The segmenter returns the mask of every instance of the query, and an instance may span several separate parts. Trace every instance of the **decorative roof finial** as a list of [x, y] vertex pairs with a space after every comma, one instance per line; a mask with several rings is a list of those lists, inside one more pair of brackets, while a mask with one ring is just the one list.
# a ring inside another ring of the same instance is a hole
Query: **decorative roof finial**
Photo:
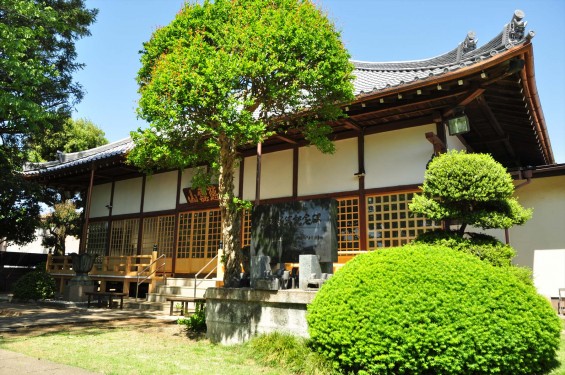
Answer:
[[457, 51], [457, 62], [459, 62], [463, 56], [465, 54], [476, 49], [478, 39], [476, 37], [476, 33], [473, 31], [469, 31], [465, 39], [462, 43], [459, 44]]
[[528, 21], [524, 21], [525, 13], [521, 10], [516, 10], [513, 15], [511, 22], [505, 26], [504, 39], [504, 44], [510, 41], [510, 43], [519, 41], [523, 39], [525, 34], [525, 29]]
[[524, 36], [525, 29], [528, 21], [522, 21], [526, 14], [521, 10], [516, 10], [512, 19], [510, 29], [511, 27], [510, 35], [510, 39], [515, 40], [521, 40]]
[[476, 33], [473, 31], [469, 31], [464, 41], [463, 42], [463, 53], [466, 53], [476, 49], [478, 39], [476, 37]]

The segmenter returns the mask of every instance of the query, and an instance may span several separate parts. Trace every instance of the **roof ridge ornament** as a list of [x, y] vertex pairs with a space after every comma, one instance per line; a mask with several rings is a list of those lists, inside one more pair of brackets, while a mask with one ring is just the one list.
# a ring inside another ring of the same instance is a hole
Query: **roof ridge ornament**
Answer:
[[527, 21], [524, 21], [525, 13], [520, 9], [514, 11], [513, 17], [509, 24], [506, 24], [503, 31], [503, 45], [512, 45], [513, 43], [521, 41], [524, 38]]
[[478, 40], [476, 37], [476, 33], [473, 31], [469, 31], [466, 36], [466, 37], [463, 42], [462, 42], [458, 45], [457, 52], [456, 62], [460, 62], [464, 54], [466, 54], [476, 49]]

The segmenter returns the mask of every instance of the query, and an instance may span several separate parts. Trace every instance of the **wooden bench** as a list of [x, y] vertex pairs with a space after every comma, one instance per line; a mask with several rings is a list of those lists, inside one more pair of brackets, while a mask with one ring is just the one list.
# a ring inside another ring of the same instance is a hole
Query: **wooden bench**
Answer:
[[120, 306], [119, 304], [120, 309], [123, 309], [123, 299], [128, 293], [112, 292], [84, 292], [88, 297], [88, 302], [87, 307], [90, 307], [92, 297], [96, 298], [98, 303], [98, 307], [102, 307], [102, 302], [103, 298], [108, 297], [108, 307], [112, 309], [114, 298], [120, 298]]
[[170, 315], [173, 315], [174, 305], [176, 303], [181, 303], [182, 305], [181, 311], [181, 315], [185, 315], [184, 314], [188, 309], [188, 304], [192, 302], [193, 303], [198, 311], [198, 307], [202, 308], [203, 304], [206, 302], [205, 298], [182, 297], [167, 297], [166, 300], [171, 303], [170, 304]]

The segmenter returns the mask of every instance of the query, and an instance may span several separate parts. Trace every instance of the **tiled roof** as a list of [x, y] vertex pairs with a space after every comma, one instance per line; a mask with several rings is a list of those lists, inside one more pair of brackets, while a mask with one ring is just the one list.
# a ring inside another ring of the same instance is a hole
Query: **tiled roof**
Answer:
[[[534, 35], [531, 30], [526, 36], [525, 31], [526, 22], [522, 21], [524, 14], [521, 10], [516, 10], [511, 21], [505, 25], [501, 33], [483, 46], [476, 48], [476, 40], [474, 32], [469, 32], [464, 41], [460, 43], [458, 47], [442, 55], [430, 59], [398, 62], [366, 62], [353, 60], [354, 68], [354, 95], [361, 96], [374, 93], [394, 87], [434, 78], [453, 71], [476, 64], [515, 46], [523, 43]], [[120, 155], [126, 155], [134, 146], [133, 142], [129, 137], [94, 149], [68, 154], [63, 153], [59, 155], [59, 160], [51, 162], [25, 165], [24, 174], [29, 176], [38, 175], [84, 164], [97, 160], [105, 159]]]
[[134, 144], [130, 137], [114, 142], [95, 148], [79, 152], [71, 153], [59, 153], [59, 160], [42, 163], [29, 163], [24, 166], [24, 174], [30, 176], [36, 175], [76, 166], [88, 164], [98, 160], [107, 159], [116, 156], [124, 155], [133, 148]]
[[469, 32], [464, 41], [456, 48], [442, 55], [428, 59], [422, 60], [383, 63], [373, 62], [352, 61], [355, 67], [354, 74], [356, 78], [354, 82], [354, 91], [356, 96], [366, 94], [375, 93], [382, 90], [436, 77], [472, 65], [490, 58], [506, 50], [523, 43], [535, 34], [531, 31], [526, 36], [525, 31], [526, 22], [522, 21], [524, 15], [523, 11], [516, 10], [510, 24], [505, 25], [501, 33], [481, 47], [476, 48], [475, 32]]

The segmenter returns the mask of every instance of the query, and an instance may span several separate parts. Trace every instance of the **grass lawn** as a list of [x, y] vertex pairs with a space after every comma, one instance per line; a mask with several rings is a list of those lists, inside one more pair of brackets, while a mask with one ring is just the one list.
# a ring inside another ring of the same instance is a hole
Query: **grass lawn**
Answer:
[[[257, 339], [248, 344], [229, 346], [214, 345], [202, 337], [188, 337], [181, 327], [173, 323], [134, 320], [129, 322], [121, 322], [110, 325], [79, 326], [63, 330], [59, 327], [39, 331], [21, 332], [0, 336], [0, 347], [32, 356], [107, 374], [179, 374], [183, 373], [198, 374], [247, 374], [330, 374], [329, 370], [298, 341], [289, 338], [268, 336]], [[555, 370], [549, 375], [565, 375], [565, 335], [562, 333], [560, 350], [558, 356], [562, 366]]]
[[198, 374], [288, 374], [288, 371], [272, 368], [259, 364], [242, 345], [229, 347], [212, 344], [203, 338], [189, 338], [177, 323], [157, 323], [150, 321], [142, 324], [132, 321], [130, 325], [106, 326], [99, 324], [95, 326], [77, 327], [67, 330], [49, 330], [40, 333], [36, 332], [19, 333], [1, 338], [0, 343], [1, 348], [26, 354], [31, 356], [107, 374], [179, 374], [183, 373]]

